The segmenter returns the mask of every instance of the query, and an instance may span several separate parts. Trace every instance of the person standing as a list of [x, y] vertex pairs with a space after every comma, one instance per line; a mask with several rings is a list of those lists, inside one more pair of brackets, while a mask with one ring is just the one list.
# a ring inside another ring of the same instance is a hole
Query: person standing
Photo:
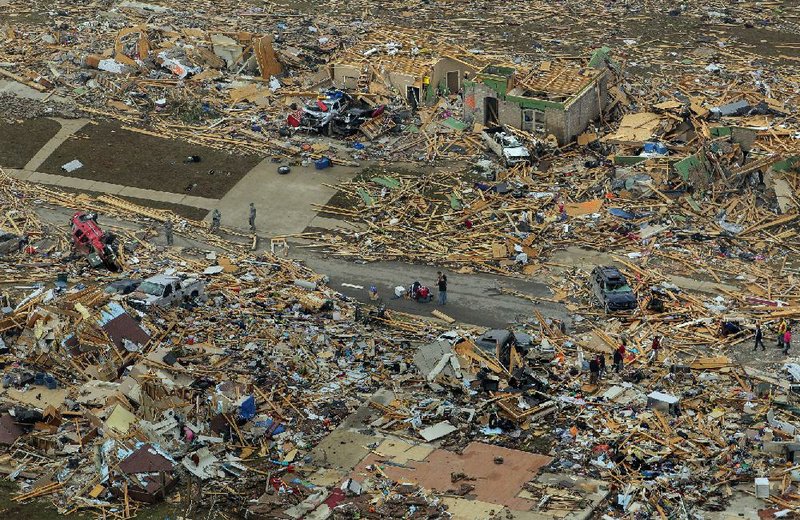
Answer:
[[438, 278], [437, 282], [438, 286], [438, 299], [439, 305], [445, 305], [447, 301], [447, 277], [441, 271], [437, 272]]
[[256, 214], [256, 210], [255, 206], [253, 202], [251, 202], [249, 206], [249, 223], [250, 231], [254, 233], [255, 233], [256, 230], [255, 225]]
[[174, 241], [173, 230], [173, 224], [171, 219], [169, 219], [164, 222], [164, 226], [166, 238], [166, 242], [168, 246], [172, 246]]
[[779, 323], [778, 328], [778, 339], [777, 344], [779, 348], [783, 348], [783, 341], [786, 330], [787, 332], [788, 326], [786, 320], [782, 319]]
[[616, 372], [619, 373], [623, 369], [624, 365], [624, 360], [626, 352], [626, 341], [623, 339], [619, 346], [615, 351], [614, 356], [614, 363]]
[[783, 354], [787, 356], [791, 345], [792, 334], [791, 329], [788, 325], [783, 338]]
[[659, 360], [659, 356], [661, 348], [661, 340], [660, 336], [654, 336], [651, 347], [652, 352], [651, 363], [657, 363]]
[[590, 377], [590, 384], [595, 385], [598, 383], [600, 370], [600, 365], [599, 356], [596, 355], [589, 363]]
[[600, 368], [599, 374], [600, 378], [601, 378], [605, 377], [607, 368], [606, 365], [606, 359], [604, 353], [600, 353], [599, 355], [598, 353], [599, 368]]
[[613, 363], [615, 371], [615, 372], [619, 373], [622, 367], [623, 361], [623, 357], [620, 353], [620, 349], [615, 349], [613, 355]]
[[755, 341], [753, 350], [756, 351], [760, 346], [763, 352], [766, 350], [763, 341], [763, 335], [760, 323], [757, 323], [754, 335], [754, 341]]
[[221, 221], [221, 214], [219, 210], [215, 208], [212, 213], [211, 227], [210, 230], [213, 234], [214, 233], [218, 232], [220, 227]]

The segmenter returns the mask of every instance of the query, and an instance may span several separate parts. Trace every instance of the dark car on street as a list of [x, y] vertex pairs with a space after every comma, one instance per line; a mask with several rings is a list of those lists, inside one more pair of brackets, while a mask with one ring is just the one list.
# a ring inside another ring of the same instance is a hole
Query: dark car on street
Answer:
[[593, 299], [598, 306], [602, 308], [607, 312], [623, 311], [636, 309], [638, 304], [637, 297], [624, 276], [616, 267], [610, 266], [599, 266], [594, 268], [590, 275], [589, 284]]

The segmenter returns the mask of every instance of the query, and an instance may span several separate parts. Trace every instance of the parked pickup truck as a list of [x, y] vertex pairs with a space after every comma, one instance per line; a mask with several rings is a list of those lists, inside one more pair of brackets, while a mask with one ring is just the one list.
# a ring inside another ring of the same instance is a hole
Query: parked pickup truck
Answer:
[[135, 291], [129, 294], [129, 302], [135, 307], [140, 309], [155, 306], [165, 307], [177, 302], [204, 296], [204, 282], [199, 279], [183, 275], [171, 274], [159, 274], [144, 280]]
[[481, 134], [484, 141], [491, 150], [501, 158], [506, 166], [511, 166], [519, 163], [530, 162], [531, 158], [530, 154], [527, 148], [521, 144], [519, 140], [502, 126], [498, 126], [484, 129]]

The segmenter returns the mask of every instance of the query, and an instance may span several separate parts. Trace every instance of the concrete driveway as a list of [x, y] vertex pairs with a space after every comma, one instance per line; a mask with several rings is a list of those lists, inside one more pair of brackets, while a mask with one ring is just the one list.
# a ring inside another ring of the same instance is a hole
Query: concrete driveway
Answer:
[[322, 184], [334, 185], [353, 178], [358, 172], [357, 168], [338, 166], [318, 171], [312, 166], [293, 166], [289, 174], [281, 175], [276, 172], [281, 163], [275, 163], [270, 159], [265, 159], [255, 167], [228, 192], [217, 204], [222, 216], [221, 226], [242, 229], [248, 229], [249, 203], [254, 202], [257, 210], [256, 225], [258, 234], [264, 236], [273, 236], [300, 233], [310, 225], [327, 228], [334, 227], [345, 223], [318, 216], [311, 204], [326, 204], [335, 193], [335, 189]]

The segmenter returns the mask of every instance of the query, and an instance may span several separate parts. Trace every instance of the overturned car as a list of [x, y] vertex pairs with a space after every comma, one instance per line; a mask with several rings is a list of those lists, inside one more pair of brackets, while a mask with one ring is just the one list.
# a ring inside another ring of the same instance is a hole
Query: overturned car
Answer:
[[345, 92], [337, 89], [330, 89], [325, 91], [315, 100], [306, 104], [288, 116], [287, 121], [288, 126], [295, 129], [316, 132], [329, 136], [336, 135], [351, 135], [357, 131], [362, 124], [368, 120], [378, 117], [385, 112], [385, 104], [374, 108], [357, 102]]

